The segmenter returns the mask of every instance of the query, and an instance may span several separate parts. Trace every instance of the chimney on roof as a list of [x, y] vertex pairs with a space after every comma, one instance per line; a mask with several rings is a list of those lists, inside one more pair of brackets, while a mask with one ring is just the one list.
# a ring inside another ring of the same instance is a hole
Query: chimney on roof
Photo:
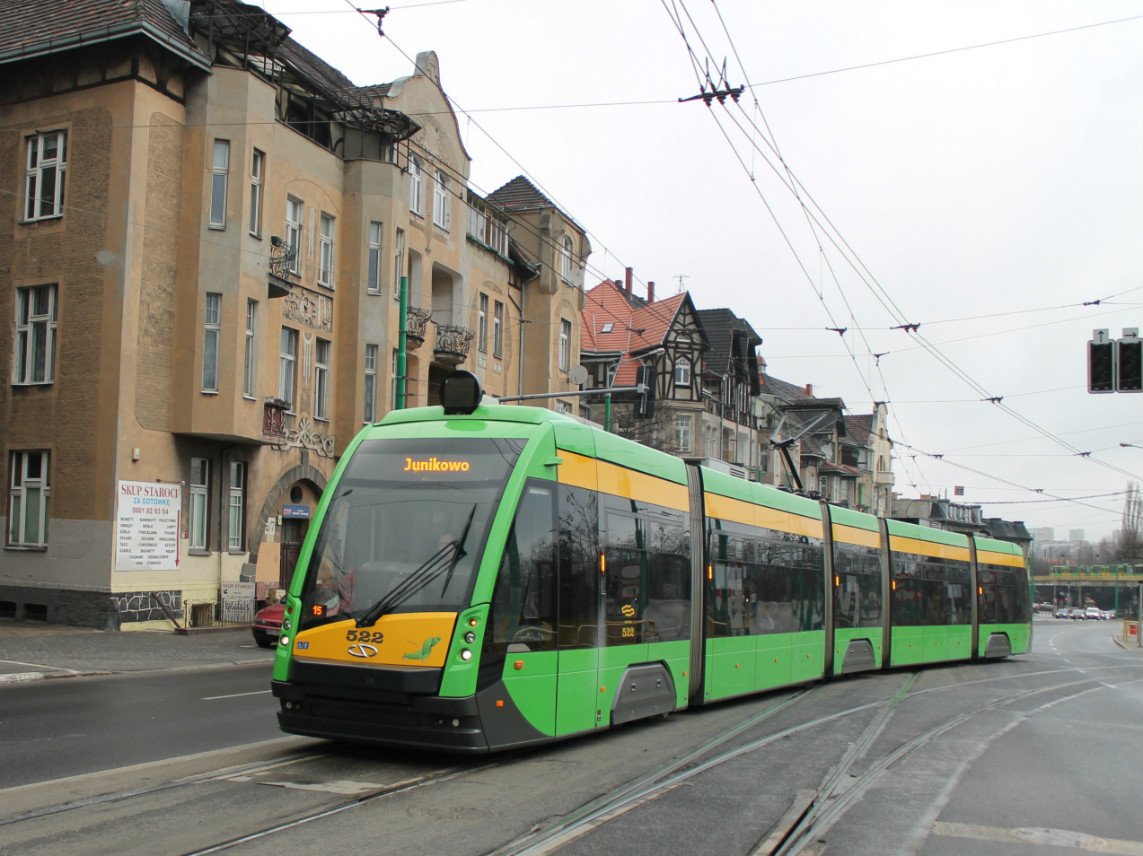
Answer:
[[813, 384], [806, 384], [805, 389], [805, 394], [809, 397], [813, 398]]
[[617, 279], [613, 280], [614, 284], [617, 288], [622, 288], [622, 284], [621, 280]]
[[633, 274], [633, 267], [626, 267], [625, 272], [625, 291], [628, 296], [632, 296]]
[[654, 303], [655, 299], [655, 285], [654, 281], [649, 281], [647, 285], [647, 300], [648, 304]]

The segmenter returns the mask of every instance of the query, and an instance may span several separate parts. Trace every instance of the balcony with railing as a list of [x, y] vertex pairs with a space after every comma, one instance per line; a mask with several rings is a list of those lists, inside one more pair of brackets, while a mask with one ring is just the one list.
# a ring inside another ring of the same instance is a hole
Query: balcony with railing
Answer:
[[292, 282], [290, 277], [296, 277], [296, 267], [298, 255], [298, 248], [285, 243], [279, 236], [271, 236], [268, 293], [268, 298], [284, 297], [292, 292]]
[[438, 362], [454, 366], [465, 361], [467, 357], [471, 343], [474, 338], [474, 332], [458, 325], [438, 324], [434, 322], [436, 329], [436, 342], [434, 348], [434, 359]]
[[430, 313], [418, 308], [411, 307], [407, 310], [406, 321], [406, 329], [407, 349], [416, 351], [424, 342], [428, 323], [430, 319]]

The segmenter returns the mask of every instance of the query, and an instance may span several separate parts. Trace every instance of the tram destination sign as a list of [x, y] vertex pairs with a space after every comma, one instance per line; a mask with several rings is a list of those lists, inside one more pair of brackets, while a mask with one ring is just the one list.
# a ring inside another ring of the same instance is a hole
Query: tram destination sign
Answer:
[[149, 482], [119, 481], [117, 496], [116, 560], [116, 571], [154, 570], [177, 570], [179, 562], [179, 536], [182, 502], [181, 485]]

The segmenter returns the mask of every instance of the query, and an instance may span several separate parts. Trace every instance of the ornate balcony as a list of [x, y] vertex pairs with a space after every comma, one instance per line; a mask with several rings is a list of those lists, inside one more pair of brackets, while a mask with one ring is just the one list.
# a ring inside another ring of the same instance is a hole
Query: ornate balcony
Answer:
[[264, 415], [262, 433], [266, 438], [280, 438], [285, 437], [284, 414], [289, 411], [290, 404], [277, 398], [266, 398], [264, 405]]
[[470, 345], [474, 337], [474, 332], [461, 326], [436, 324], [436, 343], [434, 349], [434, 359], [438, 362], [454, 366], [465, 361], [468, 354]]
[[270, 250], [268, 294], [268, 298], [284, 297], [292, 292], [292, 284], [289, 277], [294, 275], [293, 269], [298, 257], [298, 248], [287, 244], [278, 236], [272, 236]]
[[410, 307], [407, 312], [406, 321], [406, 346], [408, 350], [415, 350], [421, 346], [425, 340], [427, 325], [430, 319], [430, 313], [418, 308]]

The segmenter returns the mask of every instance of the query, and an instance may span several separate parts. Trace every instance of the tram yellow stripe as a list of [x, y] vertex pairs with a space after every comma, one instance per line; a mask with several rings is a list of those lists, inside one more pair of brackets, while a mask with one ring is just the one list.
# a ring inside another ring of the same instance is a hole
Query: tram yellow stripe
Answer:
[[881, 538], [879, 532], [837, 524], [833, 524], [833, 541], [875, 548], [881, 548]]
[[985, 563], [1006, 566], [1023, 568], [1025, 564], [1023, 556], [1014, 554], [999, 553], [988, 551], [978, 550], [977, 557], [979, 563], [984, 564]]
[[891, 536], [890, 541], [890, 551], [916, 554], [939, 558], [968, 562], [971, 557], [968, 548], [937, 543], [899, 536]]
[[823, 534], [822, 524], [820, 520], [790, 513], [712, 493], [704, 493], [704, 499], [707, 513], [709, 517], [754, 527], [761, 527], [809, 537], [821, 538]]
[[690, 504], [686, 486], [671, 481], [561, 449], [557, 452], [563, 461], [558, 469], [558, 478], [561, 483], [662, 506], [686, 512]]

